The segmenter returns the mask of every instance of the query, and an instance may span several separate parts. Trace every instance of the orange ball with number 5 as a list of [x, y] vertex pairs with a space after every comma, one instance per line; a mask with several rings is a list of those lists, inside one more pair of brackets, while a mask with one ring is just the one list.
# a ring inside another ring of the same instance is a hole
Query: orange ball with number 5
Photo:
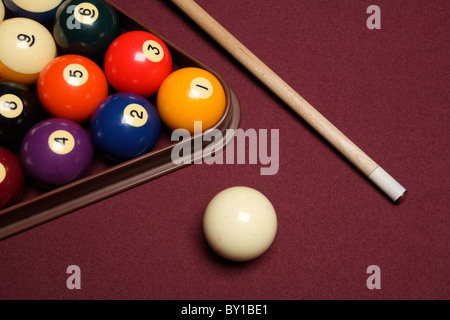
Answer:
[[94, 62], [88, 58], [78, 55], [69, 54], [58, 57], [49, 63], [43, 70], [39, 76], [37, 83], [37, 91], [39, 100], [46, 111], [54, 117], [64, 118], [80, 123], [88, 120], [97, 106], [108, 94], [108, 85], [106, 77], [101, 68]]

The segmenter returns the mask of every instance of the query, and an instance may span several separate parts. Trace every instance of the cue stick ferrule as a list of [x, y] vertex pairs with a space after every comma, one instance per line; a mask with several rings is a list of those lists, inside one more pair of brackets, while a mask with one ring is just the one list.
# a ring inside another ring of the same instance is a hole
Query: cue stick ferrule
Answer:
[[406, 194], [406, 189], [402, 186], [380, 166], [374, 170], [374, 171], [368, 178], [390, 198], [393, 202], [397, 202], [403, 198]]

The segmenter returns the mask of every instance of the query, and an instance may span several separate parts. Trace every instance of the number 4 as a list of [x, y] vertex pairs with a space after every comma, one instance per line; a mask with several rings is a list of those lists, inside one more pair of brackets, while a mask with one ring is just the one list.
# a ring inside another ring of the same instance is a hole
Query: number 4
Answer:
[[66, 145], [66, 142], [70, 139], [63, 137], [61, 138], [59, 137], [55, 138], [54, 137], [54, 141], [59, 143], [63, 145]]

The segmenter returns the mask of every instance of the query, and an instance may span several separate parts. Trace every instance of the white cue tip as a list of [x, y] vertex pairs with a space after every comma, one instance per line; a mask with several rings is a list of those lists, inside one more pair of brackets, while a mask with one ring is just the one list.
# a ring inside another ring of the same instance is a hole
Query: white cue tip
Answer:
[[402, 186], [391, 176], [381, 167], [377, 167], [368, 178], [377, 186], [394, 202], [399, 202], [406, 194], [406, 189]]

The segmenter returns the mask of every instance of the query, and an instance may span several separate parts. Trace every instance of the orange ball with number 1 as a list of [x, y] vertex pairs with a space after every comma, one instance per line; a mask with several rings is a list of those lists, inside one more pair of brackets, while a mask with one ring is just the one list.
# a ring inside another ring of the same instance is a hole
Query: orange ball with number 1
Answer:
[[203, 69], [194, 67], [187, 67], [175, 71], [167, 77], [161, 85], [157, 95], [157, 109], [164, 124], [172, 130], [179, 129], [185, 129], [194, 134], [195, 122], [201, 121], [202, 125], [202, 132], [216, 125], [222, 117], [226, 108], [226, 99], [225, 92], [219, 80], [211, 73]]

